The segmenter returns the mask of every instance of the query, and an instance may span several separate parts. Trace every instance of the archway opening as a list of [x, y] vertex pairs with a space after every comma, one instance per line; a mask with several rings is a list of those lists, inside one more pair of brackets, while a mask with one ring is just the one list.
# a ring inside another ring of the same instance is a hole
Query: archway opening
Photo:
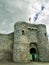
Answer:
[[35, 61], [35, 59], [36, 49], [34, 48], [32, 48], [30, 49], [31, 61]]
[[35, 48], [31, 48], [30, 51], [30, 58], [31, 56], [30, 60], [33, 61], [37, 61], [38, 57], [37, 50]]
[[36, 43], [31, 42], [30, 45], [30, 60], [33, 61], [38, 61], [39, 59], [38, 48]]
[[30, 54], [35, 54], [36, 53], [36, 49], [35, 48], [31, 48], [30, 50]]

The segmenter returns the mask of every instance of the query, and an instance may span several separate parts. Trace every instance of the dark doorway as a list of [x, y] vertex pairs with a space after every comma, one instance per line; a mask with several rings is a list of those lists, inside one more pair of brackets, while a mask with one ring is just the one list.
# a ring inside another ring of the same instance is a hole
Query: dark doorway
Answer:
[[31, 61], [37, 61], [37, 52], [35, 48], [32, 48], [30, 49]]

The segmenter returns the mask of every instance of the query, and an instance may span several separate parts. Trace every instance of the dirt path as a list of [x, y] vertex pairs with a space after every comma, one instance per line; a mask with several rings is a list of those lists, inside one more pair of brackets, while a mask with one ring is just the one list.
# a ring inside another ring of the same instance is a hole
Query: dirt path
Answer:
[[0, 65], [49, 65], [49, 63], [44, 62], [46, 63], [40, 62], [34, 62], [25, 64], [21, 64], [17, 63], [19, 64], [15, 63], [0, 63]]

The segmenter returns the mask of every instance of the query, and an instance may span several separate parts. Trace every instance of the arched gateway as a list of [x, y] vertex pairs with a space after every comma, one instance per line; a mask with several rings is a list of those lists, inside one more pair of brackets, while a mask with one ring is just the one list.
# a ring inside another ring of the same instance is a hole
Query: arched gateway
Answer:
[[38, 61], [38, 49], [36, 43], [30, 43], [30, 60], [33, 61]]

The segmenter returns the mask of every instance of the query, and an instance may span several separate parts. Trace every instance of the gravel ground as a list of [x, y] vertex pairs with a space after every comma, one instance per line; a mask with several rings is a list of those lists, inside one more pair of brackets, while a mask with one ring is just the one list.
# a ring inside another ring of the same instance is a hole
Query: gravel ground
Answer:
[[46, 63], [42, 62], [33, 62], [29, 63], [26, 64], [25, 62], [25, 64], [21, 63], [20, 64], [18, 63], [0, 63], [0, 65], [49, 65], [49, 63], [44, 62]]

